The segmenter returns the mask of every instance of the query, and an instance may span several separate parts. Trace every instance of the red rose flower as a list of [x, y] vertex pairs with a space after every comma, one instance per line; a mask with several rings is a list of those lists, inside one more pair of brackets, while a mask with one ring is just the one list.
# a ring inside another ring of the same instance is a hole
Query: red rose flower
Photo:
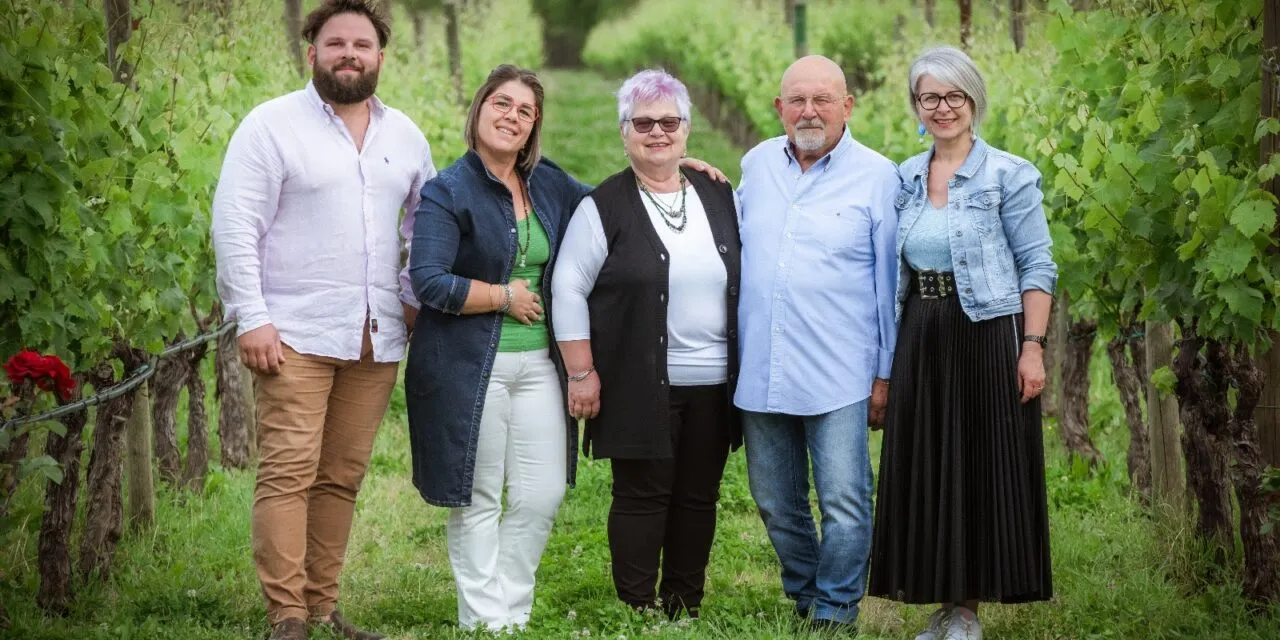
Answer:
[[25, 380], [38, 377], [43, 361], [43, 356], [34, 351], [24, 350], [13, 356], [5, 363], [4, 367], [11, 385], [19, 387]]
[[55, 355], [43, 356], [34, 351], [25, 350], [10, 358], [4, 367], [11, 385], [18, 386], [27, 380], [32, 380], [40, 389], [56, 393], [64, 400], [68, 400], [77, 385], [68, 367]]

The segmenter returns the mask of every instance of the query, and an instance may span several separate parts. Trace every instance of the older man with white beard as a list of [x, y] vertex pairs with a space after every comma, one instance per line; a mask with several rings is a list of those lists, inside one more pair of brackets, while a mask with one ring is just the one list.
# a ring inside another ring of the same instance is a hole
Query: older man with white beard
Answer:
[[356, 499], [416, 313], [417, 301], [402, 270], [400, 234], [411, 231], [421, 186], [435, 175], [428, 145], [419, 128], [404, 114], [384, 105], [374, 94], [390, 30], [385, 18], [369, 0], [325, 0], [307, 19], [302, 35], [308, 40], [313, 80], [303, 89], [259, 105], [241, 122], [228, 147], [213, 206], [213, 241], [216, 254], [218, 290], [230, 317], [237, 321], [242, 361], [255, 372], [260, 456], [252, 514], [253, 555], [275, 640], [306, 640], [309, 620], [352, 640], [374, 640], [384, 636], [355, 628], [337, 609], [339, 578], [347, 547]]
[[[872, 470], [868, 447], [868, 424], [880, 424], [885, 409], [895, 337], [896, 246], [898, 174], [893, 163], [854, 140], [845, 126], [854, 105], [839, 65], [819, 55], [798, 59], [784, 74], [775, 106], [787, 134], [761, 143], [743, 158], [741, 187], [742, 293], [739, 306], [741, 370], [734, 403], [745, 412], [743, 426], [751, 491], [781, 564], [784, 591], [795, 603], [796, 613], [816, 628], [853, 631], [865, 587], [872, 529]], [[810, 511], [808, 478], [810, 461], [821, 514], [821, 539]]]

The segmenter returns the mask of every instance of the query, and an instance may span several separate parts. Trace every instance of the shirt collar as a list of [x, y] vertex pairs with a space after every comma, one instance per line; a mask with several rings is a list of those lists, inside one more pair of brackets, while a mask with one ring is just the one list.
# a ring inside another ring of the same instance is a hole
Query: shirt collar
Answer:
[[[810, 168], [822, 168], [824, 171], [831, 163], [848, 154], [853, 146], [853, 140], [846, 124], [843, 129], [839, 140], [833, 149], [813, 164]], [[787, 138], [784, 140], [783, 149], [788, 165], [794, 162], [798, 162], [795, 157], [791, 140]]]
[[[314, 86], [314, 82], [309, 80], [306, 85], [304, 92], [307, 99], [312, 105], [327, 117], [333, 117], [335, 113], [332, 107], [320, 97]], [[369, 103], [371, 114], [371, 118], [379, 118], [385, 113], [386, 107], [378, 97], [375, 95], [369, 99]]]

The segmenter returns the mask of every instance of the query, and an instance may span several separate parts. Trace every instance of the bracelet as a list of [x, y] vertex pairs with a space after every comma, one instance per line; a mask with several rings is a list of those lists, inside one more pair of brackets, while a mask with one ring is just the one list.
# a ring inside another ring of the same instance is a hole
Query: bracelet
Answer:
[[1047, 339], [1044, 335], [1025, 334], [1023, 337], [1023, 342], [1035, 342], [1039, 344], [1044, 348], [1047, 344]]
[[490, 307], [497, 309], [498, 307], [494, 299], [494, 291], [496, 285], [491, 284], [487, 286], [488, 302]]
[[504, 314], [509, 313], [513, 296], [511, 288], [509, 284], [502, 284], [500, 286], [505, 295], [503, 303], [498, 309], [500, 313]]
[[568, 382], [579, 382], [584, 380], [590, 376], [595, 370], [594, 365], [577, 374], [569, 375], [567, 377]]

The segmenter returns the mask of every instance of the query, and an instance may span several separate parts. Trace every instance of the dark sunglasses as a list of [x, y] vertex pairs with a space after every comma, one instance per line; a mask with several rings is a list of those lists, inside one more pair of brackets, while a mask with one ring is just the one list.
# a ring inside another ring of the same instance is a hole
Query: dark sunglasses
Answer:
[[655, 124], [659, 125], [662, 131], [669, 133], [676, 131], [685, 119], [678, 117], [666, 117], [659, 119], [655, 119], [642, 117], [630, 119], [630, 121], [634, 130], [639, 133], [649, 133], [653, 128]]

